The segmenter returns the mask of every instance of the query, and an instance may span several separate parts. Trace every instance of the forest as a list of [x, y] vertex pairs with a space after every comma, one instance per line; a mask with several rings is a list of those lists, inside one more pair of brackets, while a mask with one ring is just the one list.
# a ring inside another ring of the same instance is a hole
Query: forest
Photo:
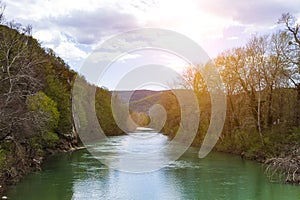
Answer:
[[[240, 155], [245, 158], [267, 163], [266, 172], [273, 179], [279, 179], [275, 172], [281, 173], [280, 179], [285, 182], [296, 183], [300, 182], [300, 84], [300, 25], [292, 14], [286, 13], [279, 18], [278, 23], [281, 29], [274, 33], [267, 35], [253, 35], [245, 45], [227, 50], [213, 60], [219, 71], [226, 89], [227, 103], [227, 114], [222, 134], [215, 148], [216, 151], [228, 152]], [[209, 90], [202, 76], [198, 66], [190, 66], [183, 73], [184, 80], [181, 84], [184, 88], [194, 90], [197, 95], [200, 111], [200, 122], [197, 135], [192, 145], [201, 146], [210, 122], [211, 110]], [[165, 92], [160, 101], [168, 111], [168, 120], [164, 127], [165, 134], [173, 137], [180, 124], [180, 111], [174, 95], [169, 92]], [[171, 107], [175, 105], [176, 109]]]

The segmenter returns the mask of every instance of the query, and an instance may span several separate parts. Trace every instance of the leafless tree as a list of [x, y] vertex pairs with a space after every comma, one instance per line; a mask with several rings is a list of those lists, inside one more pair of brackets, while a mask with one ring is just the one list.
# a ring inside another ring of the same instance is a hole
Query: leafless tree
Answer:
[[[292, 65], [287, 65], [292, 73], [286, 74], [294, 85], [297, 90], [297, 95], [298, 105], [299, 105], [300, 104], [300, 55], [300, 29], [299, 31], [300, 26], [299, 21], [298, 23], [296, 19], [292, 14], [288, 13], [284, 13], [278, 21], [279, 24], [284, 24], [284, 25], [286, 29], [286, 34], [290, 35], [292, 39], [288, 42], [289, 48], [284, 51], [282, 51], [282, 54], [289, 60]], [[295, 112], [295, 125], [298, 126], [300, 125], [300, 108], [299, 106], [296, 109]]]
[[[241, 125], [239, 121], [244, 122], [249, 128], [250, 123], [249, 119], [245, 120], [245, 118], [248, 114], [244, 110], [247, 104], [251, 114], [258, 132], [263, 143], [263, 129], [265, 126], [269, 127], [272, 125], [274, 112], [273, 103], [274, 89], [282, 87], [287, 87], [287, 79], [285, 75], [290, 73], [287, 69], [288, 60], [282, 55], [281, 51], [287, 48], [286, 42], [289, 38], [284, 32], [279, 32], [272, 35], [260, 36], [253, 36], [244, 47], [237, 48], [225, 51], [215, 59], [226, 87], [227, 91], [228, 100], [231, 112], [230, 114], [233, 119], [235, 126], [239, 127]], [[243, 99], [243, 106], [239, 105], [239, 99]]]
[[30, 123], [30, 118], [27, 111], [25, 102], [28, 95], [31, 95], [38, 91], [40, 85], [37, 72], [43, 61], [38, 58], [37, 54], [39, 53], [34, 46], [39, 44], [30, 37], [28, 35], [30, 29], [22, 28], [11, 23], [11, 27], [18, 30], [12, 30], [5, 26], [1, 27], [0, 44], [0, 99], [1, 103], [0, 108], [0, 140], [8, 136], [13, 136], [17, 133], [25, 133], [30, 126], [25, 125]]

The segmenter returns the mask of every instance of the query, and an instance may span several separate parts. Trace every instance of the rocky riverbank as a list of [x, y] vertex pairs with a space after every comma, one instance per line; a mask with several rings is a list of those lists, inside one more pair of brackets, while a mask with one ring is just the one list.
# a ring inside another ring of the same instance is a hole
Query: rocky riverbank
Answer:
[[8, 186], [13, 185], [17, 183], [26, 175], [32, 172], [41, 170], [41, 166], [45, 158], [51, 155], [59, 153], [74, 151], [83, 148], [79, 144], [78, 140], [74, 138], [70, 141], [65, 138], [61, 138], [56, 145], [52, 148], [42, 148], [44, 149], [37, 148], [33, 148], [33, 145], [28, 141], [19, 142], [13, 139], [14, 138], [10, 138], [1, 143], [2, 150], [1, 155], [2, 162], [0, 180], [0, 196], [5, 195], [5, 192]]

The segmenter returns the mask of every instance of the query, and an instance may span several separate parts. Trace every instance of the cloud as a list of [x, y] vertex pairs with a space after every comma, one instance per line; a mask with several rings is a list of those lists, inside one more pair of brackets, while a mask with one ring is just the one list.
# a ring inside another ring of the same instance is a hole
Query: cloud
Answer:
[[246, 28], [245, 26], [239, 25], [235, 25], [233, 26], [225, 27], [223, 30], [223, 37], [226, 38], [230, 38], [239, 36], [244, 33], [244, 32]]
[[42, 46], [53, 49], [56, 53], [59, 56], [63, 58], [66, 62], [67, 63], [72, 66], [73, 69], [78, 69], [81, 65], [83, 60], [87, 58], [88, 54], [91, 50], [91, 49], [86, 46], [76, 42], [74, 38], [70, 35], [58, 30], [48, 29], [43, 29], [38, 31], [37, 31], [32, 35], [36, 38], [41, 42]]
[[85, 59], [87, 57], [87, 53], [86, 53], [77, 47], [74, 43], [66, 42], [61, 42], [56, 49], [56, 52], [61, 55], [64, 55], [65, 59], [70, 60], [70, 59], [76, 61], [83, 59]]
[[139, 27], [139, 23], [136, 17], [131, 13], [125, 13], [124, 11], [125, 7], [122, 9], [113, 2], [100, 3], [94, 0], [82, 1], [76, 0], [71, 3], [67, 1], [49, 0], [42, 3], [35, 0], [24, 0], [20, 1], [15, 1], [7, 3], [7, 19], [12, 20], [13, 19], [25, 25], [30, 24], [33, 26], [33, 36], [39, 40], [43, 46], [51, 48], [61, 57], [66, 60], [66, 62], [74, 64], [73, 68], [79, 68], [79, 65], [87, 56], [97, 44], [117, 33], [125, 31]]
[[[82, 63], [88, 53], [96, 49], [97, 45], [114, 35], [125, 31], [141, 27], [152, 27], [168, 29], [181, 33], [192, 39], [205, 47], [209, 54], [214, 56], [225, 48], [243, 45], [244, 41], [254, 33], [269, 33], [282, 13], [289, 12], [300, 18], [300, 1], [296, 0], [254, 0], [250, 1], [234, 0], [195, 0], [175, 1], [171, 2], [166, 0], [86, 0], [87, 1], [77, 0], [70, 1], [62, 0], [49, 0], [45, 1], [33, 0], [7, 1], [6, 17], [9, 21], [13, 19], [25, 25], [30, 24], [33, 26], [33, 36], [40, 40], [43, 46], [52, 48], [57, 54], [69, 63], [74, 64], [73, 68], [79, 68], [78, 63]], [[120, 41], [116, 48], [122, 45], [131, 45], [135, 44], [134, 37], [132, 41], [128, 37], [128, 41]], [[147, 37], [143, 40], [147, 41]]]
[[234, 0], [210, 0], [208, 1], [198, 1], [198, 5], [200, 9], [210, 12], [212, 12], [223, 17], [227, 17], [237, 21], [242, 24], [263, 25], [268, 25], [276, 23], [277, 19], [281, 16], [282, 13], [286, 12], [290, 12], [295, 14], [299, 13], [300, 1], [292, 0], [263, 0], [265, 1], [257, 0], [248, 1]]
[[89, 12], [78, 10], [71, 11], [67, 16], [62, 16], [54, 18], [50, 18], [49, 20], [52, 24], [74, 36], [79, 43], [84, 44], [93, 44], [100, 41], [102, 37], [106, 36], [110, 34], [115, 34], [119, 32], [125, 31], [139, 27], [137, 20], [134, 16], [126, 13], [122, 13], [110, 8], [101, 8]]

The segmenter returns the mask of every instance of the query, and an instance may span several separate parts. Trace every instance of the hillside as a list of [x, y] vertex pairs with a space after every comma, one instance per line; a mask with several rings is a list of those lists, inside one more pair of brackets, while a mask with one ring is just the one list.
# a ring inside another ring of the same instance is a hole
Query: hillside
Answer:
[[[31, 31], [30, 27], [24, 27], [17, 25], [10, 24], [10, 27], [4, 25], [0, 25], [0, 93], [0, 187], [0, 191], [5, 190], [6, 186], [18, 182], [23, 176], [32, 171], [40, 170], [40, 166], [44, 158], [48, 155], [59, 152], [64, 152], [73, 150], [79, 147], [81, 143], [74, 124], [72, 109], [72, 98], [71, 91], [74, 79], [78, 74], [69, 68], [67, 64], [50, 49], [42, 48], [38, 41], [30, 35]], [[110, 104], [111, 93], [104, 89], [98, 87], [96, 95], [96, 110], [99, 121], [108, 135], [117, 135], [122, 133], [114, 122], [111, 111]]]

